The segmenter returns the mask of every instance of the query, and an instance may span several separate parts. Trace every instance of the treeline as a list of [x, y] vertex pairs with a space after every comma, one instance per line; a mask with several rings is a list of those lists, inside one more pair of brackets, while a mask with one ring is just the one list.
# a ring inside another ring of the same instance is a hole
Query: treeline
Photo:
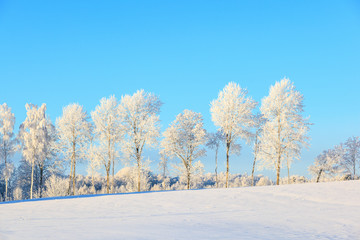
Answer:
[[[273, 184], [267, 177], [254, 176], [255, 168], [266, 168], [276, 170], [276, 184], [281, 184], [280, 172], [281, 168], [286, 168], [288, 173], [287, 183], [309, 181], [300, 177], [290, 177], [290, 165], [300, 157], [302, 148], [309, 146], [308, 134], [310, 125], [308, 117], [303, 116], [303, 97], [290, 80], [285, 78], [271, 86], [268, 96], [264, 97], [259, 108], [257, 103], [248, 95], [247, 91], [234, 82], [229, 83], [210, 104], [212, 120], [218, 131], [211, 134], [204, 129], [202, 114], [187, 109], [177, 115], [176, 119], [161, 133], [159, 116], [162, 103], [156, 95], [141, 90], [131, 95], [123, 95], [119, 101], [113, 96], [101, 99], [95, 110], [88, 114], [81, 105], [74, 103], [63, 108], [62, 115], [53, 123], [46, 113], [46, 104], [40, 105], [26, 104], [27, 115], [15, 137], [14, 131], [15, 117], [6, 103], [0, 106], [0, 146], [2, 178], [0, 185], [1, 196], [3, 200], [63, 195], [90, 194], [171, 189], [265, 185]], [[253, 147], [253, 157], [251, 163], [253, 167], [251, 176], [233, 175], [229, 174], [231, 154], [240, 154], [241, 147], [240, 140]], [[162, 174], [156, 175], [152, 173], [143, 153], [145, 148], [158, 150], [160, 155], [159, 168]], [[215, 151], [215, 173], [203, 176], [203, 165], [199, 159], [209, 150]], [[310, 170], [324, 179], [332, 174], [324, 165], [321, 157], [316, 159], [315, 164]], [[223, 146], [226, 154], [226, 173], [218, 173], [217, 168], [219, 151]], [[79, 162], [86, 162], [88, 167], [88, 177], [78, 176], [76, 170]], [[171, 178], [167, 177], [168, 162], [174, 158], [172, 166], [177, 172], [179, 177]], [[355, 164], [359, 159], [359, 138], [353, 138], [358, 151], [352, 157], [354, 164], [353, 178], [355, 178]], [[22, 158], [20, 165], [16, 169], [12, 161], [13, 154], [17, 151], [21, 152]], [[115, 165], [121, 161], [125, 165], [130, 165], [115, 174]], [[349, 159], [350, 143], [344, 147], [344, 154], [341, 159]], [[100, 178], [98, 171], [102, 168], [106, 174]], [[70, 167], [69, 175], [65, 175], [65, 170]]]

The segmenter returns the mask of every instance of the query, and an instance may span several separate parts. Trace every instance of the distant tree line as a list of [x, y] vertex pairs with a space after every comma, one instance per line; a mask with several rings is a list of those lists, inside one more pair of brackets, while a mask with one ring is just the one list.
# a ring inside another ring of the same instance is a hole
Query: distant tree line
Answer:
[[[268, 96], [264, 97], [258, 110], [258, 104], [248, 95], [247, 91], [234, 82], [227, 84], [209, 105], [213, 123], [219, 129], [214, 134], [204, 130], [202, 114], [186, 109], [178, 115], [165, 131], [161, 134], [159, 117], [162, 103], [156, 95], [140, 90], [131, 95], [124, 95], [119, 100], [114, 96], [102, 98], [95, 110], [88, 114], [81, 105], [74, 103], [63, 108], [62, 114], [54, 125], [46, 113], [46, 103], [39, 106], [32, 104], [26, 104], [26, 120], [21, 124], [17, 136], [14, 132], [15, 117], [6, 103], [0, 106], [0, 143], [1, 171], [0, 192], [2, 200], [20, 199], [83, 194], [89, 194], [155, 190], [266, 185], [274, 184], [267, 177], [254, 175], [255, 169], [273, 169], [276, 173], [276, 184], [300, 182], [309, 181], [302, 177], [289, 175], [291, 164], [300, 158], [302, 147], [309, 147], [309, 118], [303, 116], [303, 95], [297, 90], [289, 79], [285, 78], [271, 86]], [[352, 179], [356, 179], [356, 168], [358, 167], [360, 146], [358, 137], [353, 137], [343, 144], [318, 156], [309, 170], [319, 181], [346, 171]], [[253, 147], [252, 176], [230, 174], [230, 159], [233, 154], [239, 155], [241, 150], [240, 139]], [[144, 158], [145, 148], [158, 149], [160, 157], [159, 164], [160, 175], [153, 174], [149, 168], [149, 161]], [[207, 149], [215, 151], [215, 173], [203, 174], [203, 165], [199, 158], [205, 155]], [[219, 149], [225, 147], [226, 165], [226, 173], [217, 173]], [[77, 165], [82, 162], [86, 162], [88, 167], [88, 177], [76, 175]], [[172, 167], [178, 172], [178, 177], [172, 178], [168, 177], [169, 161], [173, 161]], [[16, 152], [20, 152], [22, 157], [19, 167], [14, 166], [12, 159]], [[281, 168], [286, 168], [288, 173], [287, 179], [280, 178]], [[115, 174], [115, 164], [120, 164], [120, 160], [125, 167]], [[97, 173], [102, 168], [107, 176], [102, 177]], [[71, 172], [65, 174], [67, 167]]]

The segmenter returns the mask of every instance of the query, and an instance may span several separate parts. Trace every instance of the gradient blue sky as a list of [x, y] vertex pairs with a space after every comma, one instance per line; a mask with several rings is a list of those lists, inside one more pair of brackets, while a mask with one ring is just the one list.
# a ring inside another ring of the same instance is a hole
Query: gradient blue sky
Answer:
[[[360, 1], [166, 1], [0, 1], [0, 102], [7, 102], [17, 117], [17, 128], [25, 118], [25, 103], [47, 103], [48, 113], [53, 121], [61, 115], [62, 107], [73, 102], [82, 103], [89, 112], [93, 110], [101, 98], [114, 94], [119, 98], [124, 94], [131, 94], [140, 88], [158, 94], [164, 103], [161, 115], [163, 130], [185, 108], [203, 113], [206, 130], [215, 131], [209, 111], [209, 104], [229, 81], [234, 81], [248, 89], [250, 95], [258, 102], [267, 95], [270, 86], [285, 76], [290, 78], [305, 98], [305, 113], [311, 116], [311, 148], [303, 152], [302, 160], [292, 166], [291, 174], [307, 175], [307, 168], [321, 151], [341, 142], [353, 135], [360, 136]], [[252, 157], [249, 147], [244, 147], [242, 155], [231, 159], [231, 172], [250, 173]], [[207, 171], [213, 171], [213, 153], [203, 159]], [[224, 170], [224, 157], [220, 156], [220, 170]], [[273, 179], [275, 172], [263, 172]], [[156, 155], [153, 151], [150, 155], [154, 161]]]

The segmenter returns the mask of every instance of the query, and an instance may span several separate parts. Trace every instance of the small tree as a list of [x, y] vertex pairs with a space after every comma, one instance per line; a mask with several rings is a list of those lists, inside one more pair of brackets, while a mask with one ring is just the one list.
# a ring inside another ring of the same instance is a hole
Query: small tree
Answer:
[[110, 184], [109, 179], [111, 166], [112, 164], [112, 189], [114, 186], [114, 170], [116, 154], [117, 146], [120, 139], [122, 135], [120, 124], [120, 118], [119, 116], [117, 99], [113, 95], [108, 98], [102, 98], [100, 101], [100, 105], [96, 107], [95, 111], [92, 112], [91, 115], [95, 126], [94, 131], [97, 140], [101, 146], [106, 152], [106, 155], [103, 155], [104, 160], [103, 163], [106, 171], [107, 179], [107, 193], [109, 193], [110, 188]]
[[62, 117], [58, 118], [56, 122], [57, 123], [58, 135], [59, 138], [58, 145], [59, 150], [61, 151], [65, 159], [71, 161], [71, 169], [69, 177], [69, 185], [68, 194], [70, 194], [71, 186], [72, 181], [73, 193], [71, 194], [75, 195], [76, 164], [79, 160], [83, 158], [85, 151], [86, 153], [87, 144], [91, 135], [91, 125], [88, 121], [88, 116], [86, 112], [83, 107], [78, 104], [74, 103], [67, 106], [63, 108], [63, 113]]
[[260, 139], [260, 145], [259, 160], [261, 160], [262, 166], [260, 167], [271, 168], [275, 168], [277, 176], [276, 184], [279, 185], [281, 167], [286, 157], [287, 163], [289, 167], [291, 162], [295, 159], [299, 159], [302, 147], [307, 146], [309, 137], [307, 136], [309, 129], [308, 119], [303, 117], [303, 97], [295, 88], [292, 82], [289, 79], [285, 78], [270, 88], [269, 96], [262, 99], [261, 112], [266, 120]]
[[[164, 138], [161, 144], [163, 149], [163, 153], [171, 158], [176, 157], [182, 161], [187, 180], [187, 189], [190, 189], [191, 174], [194, 172], [194, 161], [205, 154], [205, 149], [201, 146], [206, 143], [206, 132], [203, 127], [203, 120], [201, 114], [194, 112], [190, 110], [184, 110], [183, 113], [180, 113], [163, 134]], [[195, 166], [200, 166], [197, 162]]]
[[316, 157], [314, 164], [309, 167], [309, 171], [311, 174], [316, 176], [316, 182], [319, 182], [322, 175], [326, 174], [332, 176], [333, 176], [343, 171], [343, 170], [341, 166], [341, 162], [345, 154], [345, 151], [342, 145], [340, 144], [331, 149], [325, 151], [321, 154]]
[[10, 159], [14, 154], [16, 150], [16, 145], [17, 143], [13, 133], [15, 121], [15, 115], [11, 112], [11, 108], [8, 107], [6, 103], [0, 105], [0, 156], [4, 163], [3, 174], [5, 182], [5, 193], [4, 200], [7, 201], [8, 197], [8, 182], [11, 175], [13, 171], [14, 167], [10, 160]]
[[150, 93], [145, 93], [143, 89], [133, 94], [132, 96], [128, 95], [123, 96], [118, 109], [121, 122], [121, 127], [125, 134], [122, 140], [122, 151], [126, 158], [133, 160], [136, 164], [138, 176], [137, 187], [139, 192], [141, 189], [141, 178], [142, 156], [145, 146], [152, 147], [156, 147], [160, 133], [159, 116], [160, 108], [162, 104], [158, 97]]
[[209, 133], [207, 137], [207, 141], [206, 146], [210, 148], [215, 150], [215, 176], [216, 186], [218, 189], [218, 151], [221, 143], [223, 143], [225, 139], [224, 136], [224, 134], [220, 131], [218, 131], [214, 133]]
[[242, 89], [237, 83], [230, 82], [219, 94], [217, 99], [212, 101], [210, 111], [212, 116], [212, 120], [214, 123], [225, 136], [226, 156], [227, 161], [226, 176], [226, 187], [228, 187], [229, 171], [229, 158], [231, 151], [231, 146], [235, 146], [235, 142], [240, 138], [249, 141], [251, 136], [250, 129], [254, 124], [252, 111], [256, 107], [257, 103], [247, 96], [247, 92], [246, 89]]
[[356, 175], [356, 168], [358, 163], [359, 165], [360, 157], [360, 138], [358, 137], [351, 137], [349, 138], [348, 138], [344, 145], [345, 145], [345, 151], [346, 151], [342, 164], [345, 169], [348, 173], [352, 175], [352, 179], [355, 179]]

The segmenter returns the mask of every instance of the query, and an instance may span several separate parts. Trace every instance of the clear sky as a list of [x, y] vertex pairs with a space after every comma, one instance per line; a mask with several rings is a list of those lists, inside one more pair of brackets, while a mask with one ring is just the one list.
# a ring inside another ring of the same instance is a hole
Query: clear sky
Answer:
[[[202, 112], [206, 126], [207, 131], [215, 131], [209, 111], [209, 103], [228, 82], [233, 81], [248, 89], [250, 95], [258, 102], [267, 95], [270, 86], [285, 76], [290, 78], [305, 98], [305, 111], [314, 125], [311, 129], [311, 147], [303, 152], [302, 160], [292, 166], [291, 174], [307, 175], [307, 168], [321, 151], [330, 148], [351, 136], [360, 134], [360, 1], [333, 1], [118, 1], [8, 1], [0, 0], [0, 102], [7, 102], [17, 117], [17, 128], [25, 118], [25, 103], [47, 104], [49, 117], [54, 121], [61, 115], [62, 107], [75, 101], [83, 105], [90, 113], [102, 98], [114, 94], [119, 98], [124, 94], [133, 94], [138, 88], [158, 94], [164, 103], [161, 114], [163, 131], [177, 114], [186, 109]], [[249, 148], [245, 146], [241, 156], [231, 158], [231, 172], [251, 173], [252, 156]], [[213, 171], [213, 153], [203, 159], [207, 171]], [[220, 154], [220, 170], [224, 170], [224, 153]], [[156, 161], [156, 154], [151, 152], [151, 159]], [[275, 172], [265, 172], [272, 179]]]

